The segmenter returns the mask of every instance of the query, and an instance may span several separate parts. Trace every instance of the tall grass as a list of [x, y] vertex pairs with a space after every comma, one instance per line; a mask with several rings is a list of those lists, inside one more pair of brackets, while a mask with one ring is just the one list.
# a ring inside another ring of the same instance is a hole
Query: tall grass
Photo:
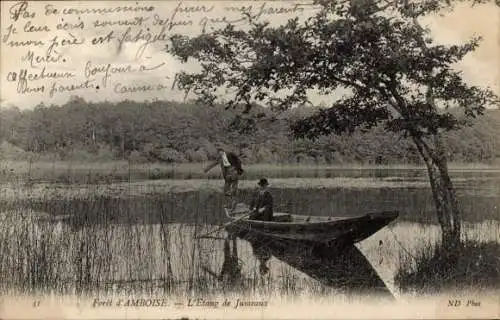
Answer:
[[[33, 294], [95, 295], [163, 295], [190, 296], [198, 294], [211, 295], [230, 294], [236, 290], [239, 294], [265, 296], [273, 295], [294, 296], [307, 294], [314, 295], [342, 295], [337, 289], [327, 287], [285, 264], [274, 259], [269, 262], [271, 269], [268, 275], [261, 276], [258, 271], [258, 261], [254, 258], [251, 247], [245, 242], [238, 242], [238, 254], [242, 264], [242, 280], [238, 288], [227, 286], [206, 271], [205, 267], [218, 274], [223, 262], [223, 250], [221, 241], [212, 239], [194, 240], [195, 231], [200, 234], [213, 230], [215, 225], [201, 223], [195, 228], [195, 224], [171, 223], [166, 215], [164, 221], [154, 224], [121, 223], [115, 224], [105, 219], [99, 223], [89, 222], [75, 230], [63, 223], [47, 223], [39, 220], [40, 212], [21, 209], [6, 211], [1, 214], [0, 227], [0, 292], [10, 294], [28, 293]], [[407, 223], [384, 229], [358, 245], [393, 292], [401, 288], [403, 292], [411, 291], [411, 284], [414, 280], [423, 285], [435, 285], [436, 268], [430, 262], [427, 269], [413, 260], [422, 252], [434, 253], [429, 249], [439, 236], [438, 227], [426, 227]], [[466, 263], [461, 259], [462, 275], [470, 278], [469, 284], [483, 289], [485, 283], [474, 280], [473, 270], [498, 275], [498, 258], [498, 223], [481, 227], [469, 226], [468, 236], [483, 234], [478, 243], [492, 242], [497, 244], [478, 245], [474, 248], [466, 248], [465, 253], [475, 252]], [[481, 269], [475, 268], [471, 262], [481, 262]], [[419, 234], [418, 241], [408, 234]], [[395, 273], [395, 288], [390, 286]], [[392, 232], [396, 234], [398, 244], [394, 240]], [[495, 282], [489, 283], [498, 286], [498, 277]], [[475, 260], [480, 255], [484, 258]]]
[[[1, 278], [0, 289], [1, 293], [12, 293], [45, 294], [52, 293], [73, 295], [106, 294], [149, 294], [187, 295], [200, 293], [217, 295], [230, 289], [203, 268], [204, 266], [218, 274], [224, 258], [220, 240], [194, 240], [195, 234], [207, 232], [215, 227], [202, 219], [196, 224], [172, 223], [168, 214], [162, 215], [163, 220], [153, 224], [141, 224], [134, 222], [134, 216], [130, 214], [129, 219], [116, 224], [106, 218], [82, 221], [76, 230], [64, 222], [54, 223], [45, 222], [40, 212], [24, 208], [2, 211], [0, 223], [0, 269]], [[269, 275], [262, 277], [256, 272], [258, 265], [249, 246], [239, 242], [239, 257], [244, 263], [243, 269], [245, 275], [242, 280], [240, 292], [244, 294], [266, 294], [270, 292], [288, 292], [302, 286], [318, 292], [324, 291], [320, 284], [283, 265], [278, 269], [271, 270]]]

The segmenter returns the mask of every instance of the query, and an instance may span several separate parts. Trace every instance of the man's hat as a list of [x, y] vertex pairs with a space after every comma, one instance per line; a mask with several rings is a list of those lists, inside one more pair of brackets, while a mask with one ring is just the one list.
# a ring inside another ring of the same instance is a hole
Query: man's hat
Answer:
[[259, 186], [268, 186], [269, 184], [267, 179], [265, 178], [261, 178], [258, 183]]

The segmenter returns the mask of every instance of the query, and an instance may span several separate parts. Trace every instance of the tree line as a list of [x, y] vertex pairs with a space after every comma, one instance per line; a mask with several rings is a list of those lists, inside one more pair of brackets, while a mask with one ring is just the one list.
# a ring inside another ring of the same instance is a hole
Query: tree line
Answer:
[[[110, 160], [114, 159], [150, 162], [168, 162], [172, 163], [201, 162], [212, 159], [216, 155], [215, 145], [219, 143], [240, 154], [246, 163], [277, 163], [332, 164], [354, 163], [365, 164], [421, 164], [418, 152], [409, 140], [378, 126], [365, 130], [360, 129], [348, 134], [322, 136], [316, 139], [294, 139], [290, 132], [290, 122], [312, 113], [316, 107], [303, 107], [290, 110], [277, 117], [262, 116], [272, 111], [255, 105], [247, 118], [241, 118], [241, 110], [228, 109], [223, 105], [208, 107], [191, 102], [184, 103], [168, 101], [139, 102], [131, 101], [90, 103], [79, 97], [74, 97], [63, 105], [39, 105], [33, 109], [21, 109], [14, 107], [0, 109], [0, 141], [36, 156], [48, 156], [60, 160]], [[450, 161], [465, 163], [476, 162], [489, 163], [500, 155], [497, 141], [500, 131], [500, 110], [489, 110], [471, 126], [459, 130], [447, 132], [444, 137], [446, 148]], [[242, 124], [251, 120], [253, 125], [251, 132], [239, 130]]]

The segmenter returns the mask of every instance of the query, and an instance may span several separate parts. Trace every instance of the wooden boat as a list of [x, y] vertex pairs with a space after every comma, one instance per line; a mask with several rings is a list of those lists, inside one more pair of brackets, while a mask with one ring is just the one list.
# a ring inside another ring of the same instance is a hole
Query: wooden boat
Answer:
[[254, 243], [261, 241], [279, 240], [280, 241], [301, 241], [318, 243], [328, 243], [335, 242], [342, 245], [349, 245], [364, 240], [378, 231], [397, 218], [399, 214], [397, 211], [387, 211], [367, 214], [355, 217], [332, 217], [310, 216], [297, 215], [285, 213], [273, 213], [273, 221], [261, 221], [249, 219], [249, 210], [240, 208], [233, 211], [225, 209], [226, 215], [231, 221], [225, 225], [226, 231], [231, 234]]

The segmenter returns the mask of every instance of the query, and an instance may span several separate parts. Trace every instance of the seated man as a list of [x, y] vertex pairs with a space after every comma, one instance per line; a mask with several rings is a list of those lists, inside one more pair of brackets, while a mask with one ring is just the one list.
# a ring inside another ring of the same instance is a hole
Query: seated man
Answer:
[[[269, 182], [263, 177], [258, 183], [259, 188], [254, 197], [251, 203], [250, 208], [252, 212], [249, 219], [268, 221], [272, 221], [273, 217], [273, 198], [268, 189]], [[271, 257], [270, 253], [264, 244], [256, 242], [258, 243], [252, 243], [253, 252], [260, 262], [260, 272], [262, 275], [267, 273], [269, 269], [267, 266], [267, 262]]]
[[273, 198], [268, 189], [269, 184], [266, 178], [262, 178], [258, 183], [259, 188], [256, 193], [250, 205], [250, 209], [252, 212], [249, 219], [268, 221], [272, 221], [273, 215]]

